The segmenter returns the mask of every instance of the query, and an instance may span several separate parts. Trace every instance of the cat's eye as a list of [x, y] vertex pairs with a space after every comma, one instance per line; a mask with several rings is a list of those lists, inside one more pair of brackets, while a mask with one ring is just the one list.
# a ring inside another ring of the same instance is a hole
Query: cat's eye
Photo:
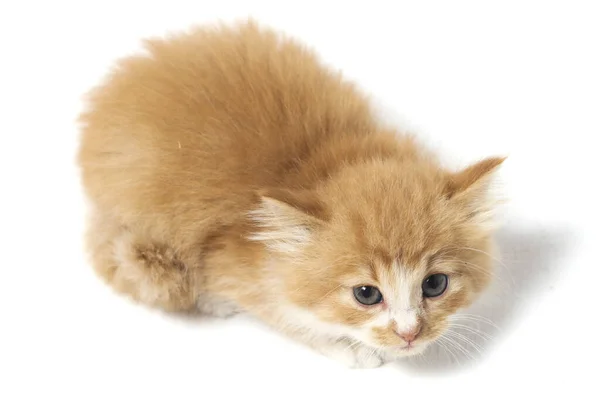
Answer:
[[422, 288], [423, 296], [428, 298], [435, 297], [439, 296], [444, 293], [448, 285], [448, 276], [444, 274], [434, 274], [429, 276], [424, 280], [422, 284]]
[[383, 297], [379, 289], [373, 286], [358, 286], [353, 289], [354, 296], [358, 302], [364, 305], [372, 305], [377, 304], [383, 301]]

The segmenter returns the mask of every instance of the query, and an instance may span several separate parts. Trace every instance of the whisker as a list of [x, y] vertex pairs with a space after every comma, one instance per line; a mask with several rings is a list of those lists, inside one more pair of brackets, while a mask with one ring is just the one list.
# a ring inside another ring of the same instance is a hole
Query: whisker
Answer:
[[498, 281], [502, 281], [505, 279], [503, 279], [498, 275], [492, 271], [481, 266], [477, 264], [472, 263], [456, 258], [441, 258], [440, 261], [442, 262], [446, 261], [447, 262], [456, 262], [464, 265], [469, 266], [476, 270], [486, 274], [491, 277], [497, 279]]
[[471, 353], [468, 348], [464, 347], [463, 345], [456, 341], [452, 341], [455, 346], [470, 360], [475, 360], [475, 358]]
[[[457, 342], [451, 337], [441, 336], [446, 339], [448, 344], [450, 345], [455, 349], [459, 351], [466, 357], [471, 360], [474, 360], [474, 358], [461, 344]], [[444, 335], [450, 332], [446, 331]]]
[[498, 330], [501, 330], [499, 326], [489, 319], [478, 315], [472, 314], [456, 314], [449, 317], [449, 321], [470, 321], [480, 323], [485, 323]]
[[331, 294], [338, 289], [343, 286], [343, 284], [339, 284], [329, 291], [324, 295], [318, 299], [317, 300], [315, 303], [319, 303], [322, 301]]
[[456, 328], [465, 330], [469, 332], [477, 335], [483, 339], [489, 340], [492, 339], [492, 336], [486, 333], [469, 326], [460, 324], [451, 324], [450, 323], [449, 328], [456, 327]]
[[468, 247], [461, 247], [456, 249], [460, 250], [464, 250], [476, 252], [483, 254], [489, 257], [496, 262], [496, 263], [504, 268], [511, 280], [514, 286], [515, 282], [515, 281], [510, 269], [503, 261], [489, 253], [485, 251]]
[[347, 339], [351, 341], [350, 345], [349, 345], [343, 349], [345, 350], [349, 350], [354, 348], [361, 344], [361, 342], [357, 340], [349, 339]]
[[464, 335], [458, 332], [449, 330], [446, 333], [450, 335], [455, 338], [463, 340], [465, 343], [471, 346], [472, 346], [480, 355], [482, 350], [480, 346], [471, 339]]
[[491, 254], [487, 252], [482, 250], [469, 247], [452, 247], [454, 248], [449, 248], [439, 254], [441, 256], [455, 251], [459, 251], [463, 250], [476, 252], [485, 255], [489, 257], [502, 267], [504, 268], [508, 275], [513, 285], [516, 285], [515, 280], [508, 266], [501, 260]]
[[451, 355], [455, 362], [459, 364], [460, 366], [460, 362], [458, 358], [454, 352], [450, 349], [448, 343], [447, 344], [448, 339], [442, 336], [438, 338], [438, 343], [442, 349], [448, 353], [450, 355]]
[[366, 358], [370, 358], [371, 357], [378, 351], [382, 349], [382, 346], [378, 346], [380, 347], [374, 347], [373, 349]]

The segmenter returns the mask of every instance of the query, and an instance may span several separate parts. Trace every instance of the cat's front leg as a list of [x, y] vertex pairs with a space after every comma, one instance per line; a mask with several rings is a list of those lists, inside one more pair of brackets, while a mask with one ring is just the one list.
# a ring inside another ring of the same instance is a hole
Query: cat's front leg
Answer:
[[340, 339], [336, 340], [316, 340], [309, 344], [320, 353], [345, 365], [351, 368], [361, 369], [376, 368], [384, 365], [384, 356], [378, 349], [367, 346], [360, 342], [347, 339]]
[[234, 302], [212, 294], [205, 294], [198, 295], [197, 304], [197, 308], [200, 313], [220, 318], [229, 318], [242, 312], [242, 309]]
[[[362, 342], [343, 336], [332, 335], [328, 332], [323, 332], [323, 326], [319, 329], [315, 329], [314, 323], [308, 325], [299, 325], [296, 320], [291, 321], [288, 317], [291, 315], [289, 311], [280, 313], [275, 312], [265, 313], [264, 309], [255, 314], [261, 319], [296, 341], [304, 344], [311, 348], [315, 351], [329, 358], [337, 361], [351, 368], [361, 369], [381, 367], [388, 359], [382, 350], [367, 345]], [[304, 316], [297, 313], [296, 315]]]

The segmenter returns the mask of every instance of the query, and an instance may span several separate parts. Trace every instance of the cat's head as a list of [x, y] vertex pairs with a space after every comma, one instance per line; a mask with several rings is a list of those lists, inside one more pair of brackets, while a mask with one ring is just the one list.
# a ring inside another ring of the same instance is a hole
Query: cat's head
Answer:
[[261, 205], [252, 215], [259, 227], [252, 239], [263, 242], [276, 260], [276, 274], [283, 284], [287, 300], [304, 313], [308, 311], [321, 330], [325, 329], [333, 336], [346, 336], [374, 347], [382, 347], [400, 357], [420, 352], [446, 330], [449, 317], [459, 309], [470, 305], [478, 293], [488, 285], [492, 271], [492, 244], [494, 200], [489, 191], [493, 171], [503, 162], [503, 158], [489, 158], [458, 172], [447, 172], [426, 159], [380, 160], [346, 167], [330, 179], [327, 184], [313, 190], [271, 190], [263, 196]]

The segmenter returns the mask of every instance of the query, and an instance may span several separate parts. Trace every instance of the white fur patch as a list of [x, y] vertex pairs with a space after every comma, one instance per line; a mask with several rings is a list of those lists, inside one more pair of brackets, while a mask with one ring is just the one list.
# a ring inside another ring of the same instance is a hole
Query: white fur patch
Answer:
[[393, 303], [391, 307], [393, 311], [393, 318], [396, 323], [399, 332], [404, 332], [414, 330], [418, 322], [418, 311], [419, 303], [418, 301], [419, 295], [417, 290], [420, 279], [407, 271], [407, 269], [395, 264], [392, 269], [400, 276], [396, 284], [397, 290], [396, 298], [392, 299]]
[[296, 331], [301, 331], [308, 337], [318, 337], [339, 338], [351, 334], [350, 327], [341, 324], [331, 323], [320, 319], [311, 311], [292, 305], [282, 305], [280, 309], [281, 315], [281, 320], [286, 326], [286, 328]]
[[420, 285], [421, 279], [418, 271], [413, 272], [395, 263], [390, 269], [390, 272], [380, 277], [381, 288], [385, 294], [385, 301], [387, 306], [387, 310], [382, 312], [368, 324], [371, 327], [383, 327], [388, 326], [391, 322], [395, 322], [398, 332], [405, 332], [413, 330], [417, 327], [420, 307]]
[[242, 311], [235, 303], [221, 298], [218, 296], [211, 294], [203, 294], [198, 297], [197, 302], [197, 308], [201, 313], [214, 316], [224, 318], [237, 314]]
[[310, 345], [322, 354], [334, 359], [352, 368], [375, 368], [383, 364], [382, 353], [377, 348], [370, 347], [363, 343], [359, 343], [350, 338], [359, 336], [354, 328], [345, 325], [327, 322], [320, 319], [311, 311], [287, 304], [279, 307], [280, 318], [279, 323], [289, 332], [293, 332], [293, 335]]

